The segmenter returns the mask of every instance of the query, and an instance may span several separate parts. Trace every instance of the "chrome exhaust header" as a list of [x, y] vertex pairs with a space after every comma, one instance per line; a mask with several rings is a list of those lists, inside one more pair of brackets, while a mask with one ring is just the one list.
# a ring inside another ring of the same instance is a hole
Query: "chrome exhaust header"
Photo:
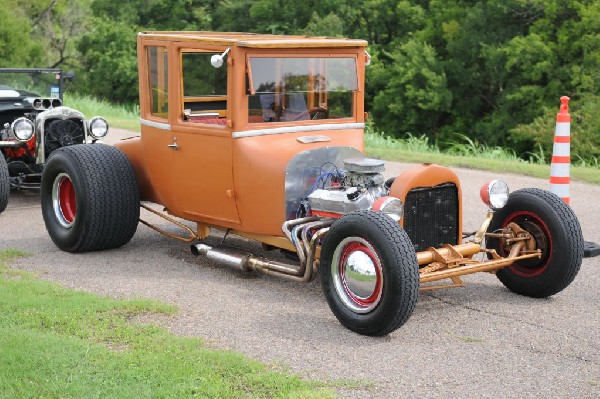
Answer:
[[220, 246], [216, 247], [201, 243], [191, 245], [191, 251], [193, 255], [198, 256], [203, 255], [209, 260], [243, 271], [260, 271], [266, 274], [275, 275], [292, 281], [303, 282], [311, 281], [314, 277], [318, 261], [315, 260], [317, 253], [317, 247], [322, 237], [328, 230], [334, 220], [320, 220], [314, 216], [290, 221], [284, 223], [283, 230], [286, 236], [296, 247], [300, 263], [299, 265], [280, 262], [253, 255], [252, 253], [233, 248]]

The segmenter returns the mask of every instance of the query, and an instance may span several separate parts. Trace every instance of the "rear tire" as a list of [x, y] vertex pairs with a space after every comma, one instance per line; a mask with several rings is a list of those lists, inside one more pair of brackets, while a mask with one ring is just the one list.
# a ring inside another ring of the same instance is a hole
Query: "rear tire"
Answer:
[[4, 157], [4, 154], [0, 152], [0, 214], [6, 209], [8, 202], [10, 191], [10, 181], [8, 168], [7, 163]]
[[[533, 236], [537, 247], [543, 251], [541, 259], [535, 258], [519, 261], [510, 266], [498, 270], [496, 274], [499, 280], [511, 291], [526, 296], [540, 298], [551, 296], [565, 289], [574, 279], [580, 268], [583, 255], [583, 239], [580, 225], [572, 209], [556, 195], [548, 191], [534, 188], [526, 188], [512, 193], [506, 205], [495, 213], [489, 229], [490, 232], [503, 228], [513, 221]], [[496, 249], [500, 255], [507, 255], [510, 249], [497, 239], [489, 239], [488, 247]]]
[[140, 198], [134, 170], [127, 157], [117, 148], [101, 144], [83, 144], [60, 148], [52, 153], [43, 171], [41, 187], [41, 201], [43, 217], [48, 233], [53, 241], [60, 249], [70, 252], [85, 252], [119, 247], [130, 241], [138, 227]]
[[323, 290], [332, 312], [345, 327], [360, 334], [374, 336], [382, 336], [388, 334], [398, 328], [406, 322], [415, 309], [419, 288], [418, 265], [414, 248], [406, 232], [388, 216], [380, 212], [367, 211], [350, 213], [333, 223], [323, 243], [319, 270]]

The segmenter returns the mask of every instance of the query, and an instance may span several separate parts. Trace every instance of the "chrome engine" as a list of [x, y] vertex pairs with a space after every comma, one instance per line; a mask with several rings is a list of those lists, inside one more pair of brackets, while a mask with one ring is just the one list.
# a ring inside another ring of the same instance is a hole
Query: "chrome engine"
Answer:
[[290, 161], [286, 170], [285, 186], [286, 198], [286, 221], [310, 216], [339, 218], [343, 215], [354, 211], [365, 210], [373, 210], [382, 211], [398, 221], [402, 211], [402, 204], [399, 199], [388, 197], [389, 188], [382, 173], [385, 169], [384, 161], [366, 158], [358, 149], [351, 147], [321, 147], [301, 152]]
[[323, 188], [317, 188], [307, 196], [308, 209], [311, 214], [323, 216], [338, 216], [354, 211], [371, 209], [376, 199], [388, 194], [384, 184], [384, 178], [382, 174], [384, 170], [384, 161], [366, 158], [352, 158], [343, 160], [343, 170], [337, 170], [329, 173], [329, 184], [323, 181]]

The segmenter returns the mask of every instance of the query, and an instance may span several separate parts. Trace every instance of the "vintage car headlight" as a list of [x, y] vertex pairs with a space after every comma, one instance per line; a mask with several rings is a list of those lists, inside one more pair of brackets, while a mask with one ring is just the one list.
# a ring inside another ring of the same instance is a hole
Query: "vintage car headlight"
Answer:
[[13, 121], [11, 125], [11, 130], [16, 138], [21, 142], [25, 142], [29, 140], [33, 135], [35, 130], [33, 122], [28, 119], [24, 117], [20, 117]]
[[89, 132], [95, 139], [99, 139], [103, 137], [108, 133], [109, 127], [108, 122], [104, 118], [96, 116], [92, 118], [89, 122]]
[[398, 222], [401, 218], [403, 213], [403, 205], [401, 201], [397, 198], [390, 196], [385, 196], [377, 199], [373, 204], [370, 210], [376, 211], [380, 211], [391, 217], [394, 221]]
[[508, 200], [509, 194], [509, 189], [507, 183], [502, 180], [495, 179], [486, 183], [481, 187], [480, 194], [481, 198], [486, 205], [493, 210], [501, 208], [505, 206]]

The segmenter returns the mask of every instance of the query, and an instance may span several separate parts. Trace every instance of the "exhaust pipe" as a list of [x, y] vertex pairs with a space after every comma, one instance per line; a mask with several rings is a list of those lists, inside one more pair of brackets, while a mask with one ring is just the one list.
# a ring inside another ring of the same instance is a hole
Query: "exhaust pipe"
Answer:
[[203, 255], [208, 259], [215, 262], [220, 263], [241, 271], [249, 271], [253, 270], [249, 265], [248, 259], [252, 257], [251, 253], [227, 247], [214, 248], [208, 245], [201, 243], [191, 245], [191, 253], [196, 256]]
[[191, 253], [196, 256], [202, 255], [210, 260], [245, 272], [258, 270], [270, 274], [275, 274], [294, 279], [302, 273], [299, 267], [255, 256], [251, 253], [233, 248], [225, 247], [212, 247], [202, 243], [191, 245]]

